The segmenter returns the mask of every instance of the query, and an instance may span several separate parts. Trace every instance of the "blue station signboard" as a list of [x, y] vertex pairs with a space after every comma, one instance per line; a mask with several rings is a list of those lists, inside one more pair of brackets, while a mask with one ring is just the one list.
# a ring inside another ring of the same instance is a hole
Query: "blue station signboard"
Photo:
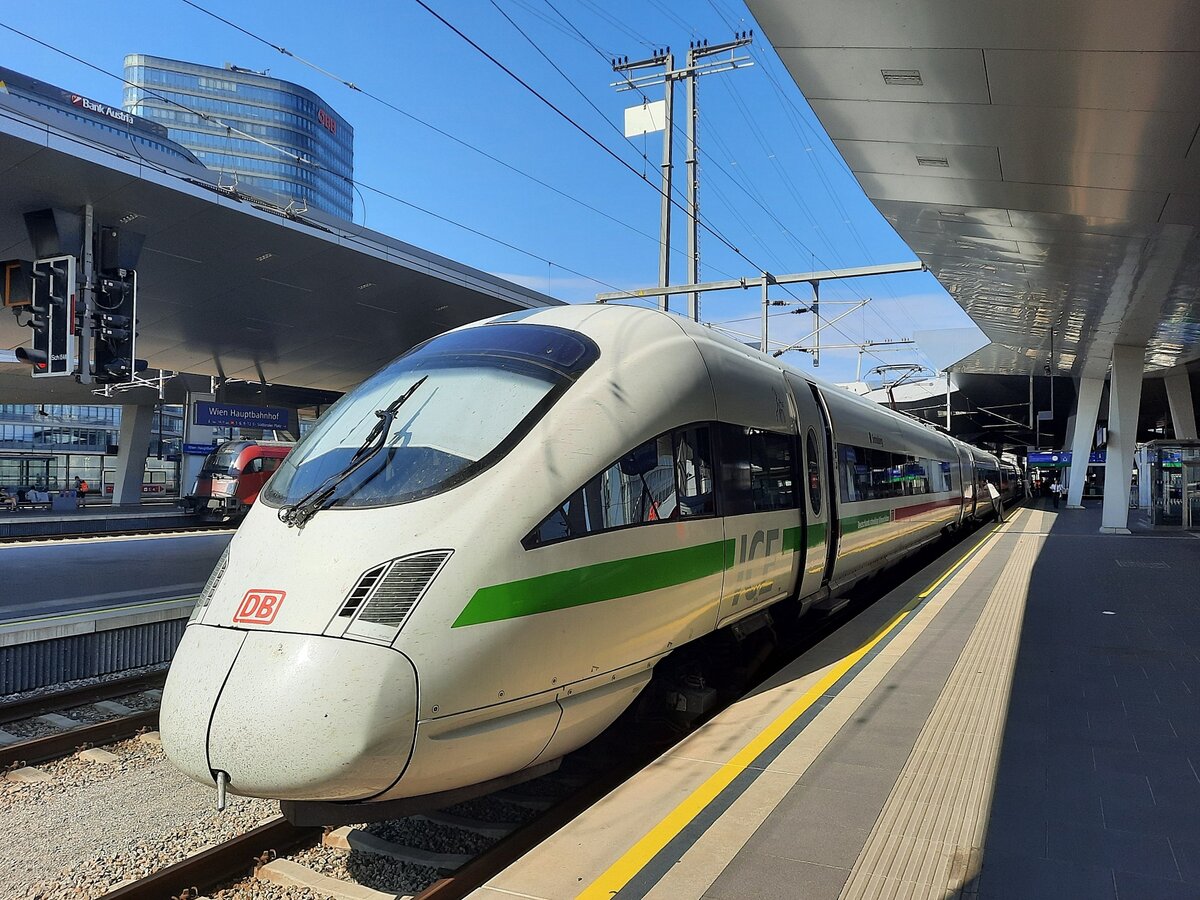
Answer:
[[284, 430], [288, 425], [288, 412], [287, 408], [267, 407], [258, 407], [206, 401], [197, 401], [195, 405], [195, 424], [220, 427], [257, 428]]

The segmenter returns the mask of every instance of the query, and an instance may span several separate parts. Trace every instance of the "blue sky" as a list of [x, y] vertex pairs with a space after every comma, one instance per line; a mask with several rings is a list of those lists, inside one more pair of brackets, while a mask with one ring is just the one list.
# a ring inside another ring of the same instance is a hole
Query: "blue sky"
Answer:
[[[753, 66], [700, 79], [700, 203], [702, 218], [742, 252], [739, 256], [708, 232], [701, 232], [701, 280], [757, 275], [757, 267], [777, 273], [908, 261], [914, 256], [863, 194], [779, 60], [740, 0], [425, 0], [432, 7], [637, 171], [633, 173], [414, 1], [347, 3], [196, 0], [198, 4], [458, 138], [466, 147], [177, 0], [130, 0], [111, 4], [71, 1], [6, 6], [0, 20], [119, 76], [125, 53], [140, 52], [218, 65], [230, 62], [302, 84], [323, 97], [355, 127], [355, 174], [361, 193], [355, 220], [387, 234], [574, 302], [589, 302], [597, 292], [650, 286], [657, 282], [660, 193], [639, 176], [658, 184], [662, 135], [627, 140], [620, 134], [624, 107], [642, 102], [636, 93], [614, 91], [610, 57], [641, 58], [666, 45], [682, 58], [691, 39], [725, 40], [735, 31], [754, 29]], [[911, 336], [915, 330], [967, 326], [971, 322], [930, 274], [915, 273], [823, 285], [823, 311], [829, 319], [851, 308], [836, 301], [872, 300], [822, 334], [826, 345]], [[8, 67], [118, 106], [122, 83], [0, 29], [0, 54]], [[758, 338], [758, 292], [707, 294], [702, 317]], [[811, 316], [780, 311], [772, 320], [772, 339], [795, 341], [811, 331]], [[854, 378], [857, 352], [823, 352], [819, 374], [838, 381]], [[684, 198], [683, 89], [677, 88], [676, 198]], [[862, 366], [922, 360], [908, 349], [867, 356]], [[523, 253], [432, 217], [419, 207], [520, 248]], [[685, 249], [684, 215], [674, 211], [673, 247]], [[672, 253], [673, 282], [684, 277], [685, 257]], [[809, 369], [808, 355], [788, 353], [791, 364]], [[470, 148], [477, 148], [527, 174], [498, 164]], [[373, 188], [397, 195], [412, 207], [381, 196]], [[663, 95], [659, 87], [645, 90], [651, 101]], [[793, 295], [807, 301], [807, 287], [796, 287]], [[781, 287], [771, 296], [792, 299]]]

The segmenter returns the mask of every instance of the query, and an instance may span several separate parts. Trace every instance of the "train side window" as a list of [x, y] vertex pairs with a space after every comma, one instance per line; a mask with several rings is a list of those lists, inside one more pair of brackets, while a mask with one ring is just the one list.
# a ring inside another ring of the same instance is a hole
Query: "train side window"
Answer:
[[262, 459], [263, 469], [264, 472], [273, 472], [278, 468], [281, 462], [280, 458], [268, 457]]
[[753, 506], [756, 512], [770, 511], [795, 508], [797, 503], [793, 457], [793, 440], [791, 436], [758, 429], [747, 429], [749, 439]]
[[676, 430], [675, 442], [676, 485], [679, 515], [683, 517], [701, 515], [711, 515], [714, 511], [714, 485], [708, 425]]
[[263, 458], [254, 458], [248, 462], [243, 471], [244, 474], [252, 474], [261, 473], [263, 470]]
[[815, 430], [810, 428], [807, 435], [806, 444], [806, 462], [808, 478], [808, 486], [811, 505], [814, 514], [820, 514], [822, 503], [822, 489], [820, 473], [820, 464], [818, 454], [818, 447]]
[[[696, 511], [683, 512], [678, 506], [676, 486], [676, 441], [671, 431], [632, 449], [615, 463], [582, 486], [539, 524], [522, 542], [528, 548], [603, 531], [665, 520], [682, 514], [697, 515]], [[696, 486], [702, 486], [705, 476], [698, 470]], [[711, 513], [711, 471], [707, 476], [710, 496], [709, 505]], [[706, 428], [691, 430], [707, 432]]]
[[794, 508], [798, 505], [792, 436], [745, 426], [720, 424], [720, 461], [723, 514], [727, 516]]

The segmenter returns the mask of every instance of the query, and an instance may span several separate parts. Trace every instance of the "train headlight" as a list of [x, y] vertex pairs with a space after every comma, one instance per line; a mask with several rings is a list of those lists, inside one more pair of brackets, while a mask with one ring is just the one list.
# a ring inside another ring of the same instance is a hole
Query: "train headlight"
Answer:
[[348, 596], [336, 618], [344, 621], [350, 619], [343, 632], [347, 635], [378, 641], [389, 642], [395, 637], [419, 601], [452, 554], [452, 550], [434, 550], [406, 556], [372, 568], [362, 575]]
[[190, 624], [202, 618], [203, 611], [209, 604], [216, 589], [228, 566], [229, 550], [228, 545], [223, 552], [209, 577], [189, 618], [188, 623]]

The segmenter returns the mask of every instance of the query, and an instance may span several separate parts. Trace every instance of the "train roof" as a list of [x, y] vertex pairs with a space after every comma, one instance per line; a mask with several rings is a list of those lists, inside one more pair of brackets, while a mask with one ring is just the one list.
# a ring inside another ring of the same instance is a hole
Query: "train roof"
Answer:
[[696, 322], [676, 314], [653, 309], [611, 303], [607, 304], [575, 304], [549, 308], [530, 309], [493, 318], [466, 327], [497, 322], [519, 322], [551, 324], [580, 331], [599, 340], [602, 349], [607, 336], [595, 333], [590, 323], [602, 321], [599, 317], [618, 312], [626, 317], [647, 319], [667, 317], [678, 325], [682, 331], [698, 341], [703, 340], [722, 345], [727, 349], [767, 363], [781, 371], [785, 371], [816, 385], [824, 391], [837, 391], [840, 399], [892, 418], [904, 426], [918, 425], [970, 450], [974, 455], [995, 456], [988, 452], [961, 441], [926, 421], [875, 403], [835, 383], [808, 372], [786, 364], [779, 359], [729, 337], [711, 326]]

